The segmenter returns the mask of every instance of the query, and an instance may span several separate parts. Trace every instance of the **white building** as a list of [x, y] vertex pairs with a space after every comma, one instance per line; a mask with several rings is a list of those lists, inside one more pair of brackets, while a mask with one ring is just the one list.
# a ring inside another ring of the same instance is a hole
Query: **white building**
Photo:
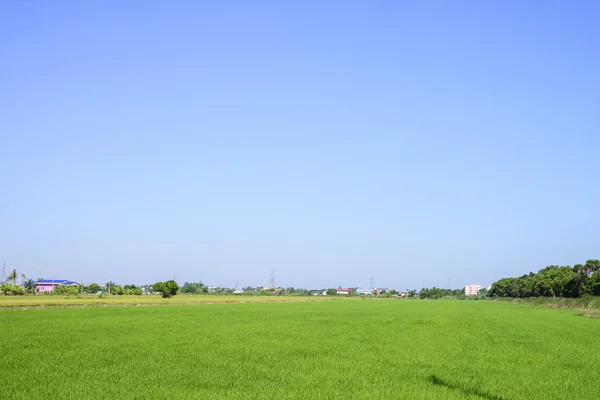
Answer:
[[466, 285], [464, 289], [466, 295], [469, 296], [473, 296], [478, 294], [481, 289], [483, 289], [483, 286], [475, 284], [468, 284], [470, 285]]

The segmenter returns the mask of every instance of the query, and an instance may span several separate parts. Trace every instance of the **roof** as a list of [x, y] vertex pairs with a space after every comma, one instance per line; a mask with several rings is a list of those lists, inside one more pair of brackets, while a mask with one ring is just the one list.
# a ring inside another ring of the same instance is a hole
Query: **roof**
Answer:
[[55, 279], [53, 280], [46, 279], [42, 280], [39, 280], [34, 283], [39, 284], [65, 284], [63, 285], [77, 284], [77, 282], [69, 281], [70, 280]]

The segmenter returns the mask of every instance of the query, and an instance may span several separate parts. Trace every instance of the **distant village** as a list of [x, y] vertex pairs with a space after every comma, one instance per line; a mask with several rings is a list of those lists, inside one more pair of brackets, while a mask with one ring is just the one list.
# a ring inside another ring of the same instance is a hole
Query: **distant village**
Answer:
[[[360, 287], [346, 288], [341, 287], [333, 288], [307, 289], [272, 285], [268, 286], [224, 287], [206, 285], [200, 281], [191, 283], [187, 282], [180, 286], [173, 279], [173, 293], [190, 294], [253, 295], [267, 295], [274, 296], [289, 295], [312, 296], [377, 296], [415, 298], [439, 298], [447, 296], [457, 296], [474, 297], [482, 295], [490, 289], [478, 284], [469, 284], [460, 289], [424, 288], [420, 290], [400, 290], [384, 287], [358, 288]], [[65, 279], [29, 279], [23, 274], [19, 275], [15, 269], [7, 275], [3, 267], [3, 273], [0, 277], [0, 292], [5, 295], [16, 295], [35, 294], [50, 295], [54, 294], [63, 295], [79, 294], [98, 295], [149, 295], [162, 292], [163, 282], [143, 285], [121, 285], [110, 281], [103, 284], [93, 283], [87, 284]]]

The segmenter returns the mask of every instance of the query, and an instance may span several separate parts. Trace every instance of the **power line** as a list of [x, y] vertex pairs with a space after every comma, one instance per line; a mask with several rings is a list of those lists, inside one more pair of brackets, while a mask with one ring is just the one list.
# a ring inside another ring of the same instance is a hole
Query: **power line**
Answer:
[[5, 261], [3, 261], [2, 266], [2, 270], [0, 278], [0, 283], [4, 283], [6, 278], [6, 266]]
[[275, 288], [275, 274], [273, 269], [271, 269], [269, 276], [269, 284], [271, 289]]

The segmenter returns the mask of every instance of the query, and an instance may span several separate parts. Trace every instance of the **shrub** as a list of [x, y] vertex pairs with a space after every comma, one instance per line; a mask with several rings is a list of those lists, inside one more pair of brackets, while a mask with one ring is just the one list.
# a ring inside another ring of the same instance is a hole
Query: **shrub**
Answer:
[[54, 287], [51, 294], [68, 296], [71, 295], [78, 295], [79, 293], [79, 287], [77, 286], [65, 285], [61, 285]]
[[24, 295], [25, 291], [25, 287], [16, 285], [5, 283], [0, 288], [0, 292], [5, 295]]

